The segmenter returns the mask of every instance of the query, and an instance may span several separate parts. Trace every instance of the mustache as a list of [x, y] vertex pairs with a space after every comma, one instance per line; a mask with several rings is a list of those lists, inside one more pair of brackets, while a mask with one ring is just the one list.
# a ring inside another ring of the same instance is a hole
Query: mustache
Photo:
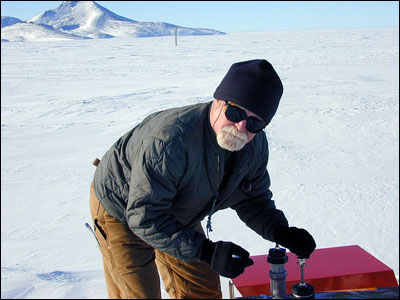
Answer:
[[245, 132], [237, 131], [239, 130], [235, 127], [237, 126], [231, 125], [233, 126], [227, 126], [221, 129], [222, 131], [226, 133], [227, 137], [237, 138], [238, 139], [244, 142], [247, 142], [248, 140], [247, 134]]

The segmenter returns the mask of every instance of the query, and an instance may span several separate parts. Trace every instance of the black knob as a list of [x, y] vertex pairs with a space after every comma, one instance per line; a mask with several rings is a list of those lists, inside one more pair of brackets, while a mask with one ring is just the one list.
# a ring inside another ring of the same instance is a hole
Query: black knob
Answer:
[[272, 248], [269, 250], [269, 254], [267, 260], [269, 263], [276, 264], [283, 264], [287, 262], [288, 260], [288, 256], [286, 256], [286, 249], [284, 248]]
[[293, 286], [292, 287], [292, 294], [297, 298], [301, 298], [314, 299], [315, 294], [314, 293], [314, 288], [313, 286], [306, 283], [301, 283]]

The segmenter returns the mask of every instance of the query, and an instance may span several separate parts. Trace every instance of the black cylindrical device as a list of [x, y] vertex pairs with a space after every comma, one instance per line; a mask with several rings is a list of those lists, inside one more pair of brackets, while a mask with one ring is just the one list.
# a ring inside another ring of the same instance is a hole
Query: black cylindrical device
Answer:
[[284, 265], [288, 261], [288, 257], [286, 254], [286, 248], [281, 248], [277, 245], [276, 247], [269, 250], [269, 254], [267, 260], [271, 265], [269, 273], [270, 279], [270, 288], [271, 296], [276, 299], [284, 298], [286, 294], [286, 282], [287, 272]]

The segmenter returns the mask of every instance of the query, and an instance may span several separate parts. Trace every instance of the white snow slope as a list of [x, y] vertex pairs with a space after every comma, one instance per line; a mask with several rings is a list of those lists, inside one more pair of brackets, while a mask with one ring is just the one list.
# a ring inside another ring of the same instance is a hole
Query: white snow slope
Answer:
[[[265, 57], [273, 64], [284, 84], [284, 93], [277, 114], [265, 131], [270, 143], [270, 158], [268, 168], [272, 182], [271, 188], [277, 207], [284, 211], [291, 225], [306, 228], [315, 238], [318, 248], [359, 245], [394, 270], [398, 279], [399, 268], [399, 31], [397, 27], [242, 33], [214, 36], [180, 37], [176, 48], [173, 37], [96, 39], [29, 43], [1, 43], [1, 298], [107, 298], [101, 255], [94, 239], [83, 224], [91, 221], [89, 209], [89, 187], [95, 168], [91, 163], [95, 157], [101, 157], [118, 138], [152, 112], [178, 106], [211, 101], [213, 92], [233, 62]], [[274, 244], [261, 238], [244, 225], [231, 209], [215, 213], [211, 240], [229, 240], [245, 248], [253, 255], [265, 254]], [[228, 278], [222, 278], [223, 296], [228, 298]], [[163, 298], [168, 297], [163, 288]]]
[[55, 41], [65, 40], [80, 39], [88, 39], [88, 37], [83, 37], [68, 33], [55, 30], [53, 28], [38, 24], [21, 22], [23, 23], [17, 23], [11, 26], [8, 26], [1, 29], [1, 37], [3, 41], [5, 40], [11, 42], [18, 42]]
[[8, 26], [14, 25], [14, 24], [18, 23], [22, 23], [23, 21], [17, 18], [6, 16], [1, 16], [1, 28]]

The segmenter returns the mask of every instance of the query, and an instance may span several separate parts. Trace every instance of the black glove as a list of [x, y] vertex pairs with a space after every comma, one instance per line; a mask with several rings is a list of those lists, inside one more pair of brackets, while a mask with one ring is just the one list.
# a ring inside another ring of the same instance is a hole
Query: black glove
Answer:
[[[203, 243], [201, 251], [200, 260], [208, 262], [213, 270], [222, 276], [230, 278], [234, 278], [243, 273], [245, 268], [253, 264], [253, 260], [249, 258], [249, 252], [234, 243], [230, 242], [219, 241], [215, 243], [207, 239], [205, 239]], [[236, 255], [241, 258], [235, 258], [231, 255]]]
[[315, 250], [316, 244], [312, 236], [304, 229], [300, 229], [296, 227], [278, 226], [274, 232], [274, 236], [275, 242], [284, 247], [288, 248], [291, 252], [295, 254], [300, 258], [309, 258], [310, 254]]

